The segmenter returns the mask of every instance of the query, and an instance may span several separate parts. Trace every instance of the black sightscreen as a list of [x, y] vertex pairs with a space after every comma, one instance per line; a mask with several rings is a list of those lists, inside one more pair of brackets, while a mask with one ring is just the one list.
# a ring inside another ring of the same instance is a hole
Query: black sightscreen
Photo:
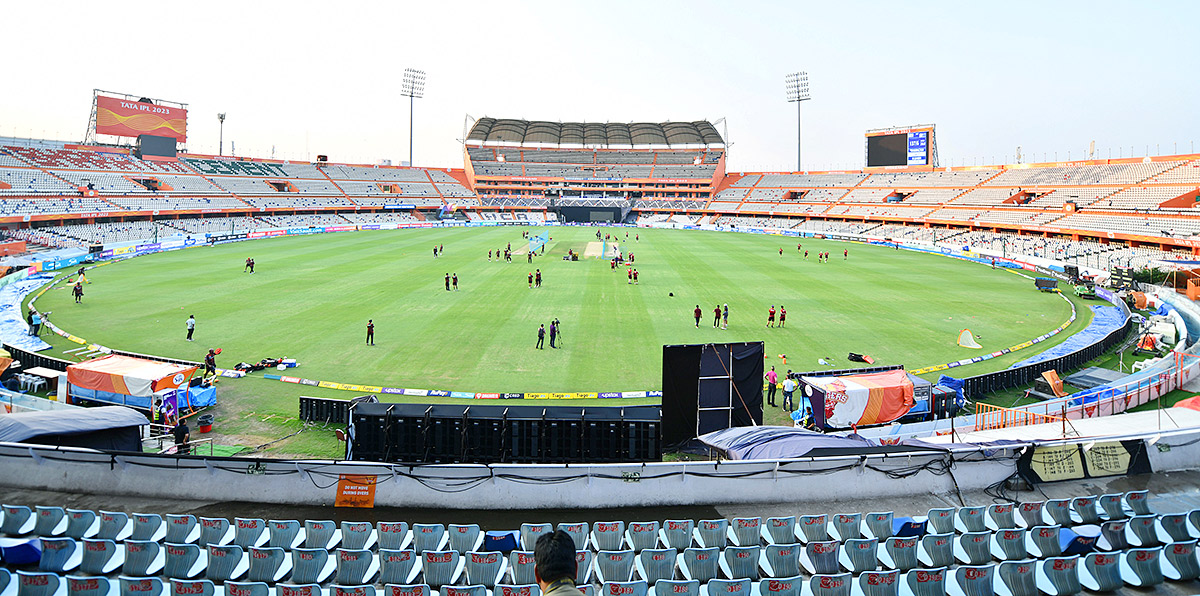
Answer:
[[906, 166], [908, 162], [908, 136], [905, 132], [899, 134], [883, 135], [867, 137], [867, 167], [886, 166]]
[[149, 135], [140, 135], [138, 138], [138, 151], [141, 156], [151, 156], [176, 158], [176, 139], [168, 137]]
[[701, 434], [735, 426], [762, 424], [762, 386], [764, 345], [761, 341], [747, 343], [664, 346], [663, 369], [663, 443], [668, 447], [683, 443]]

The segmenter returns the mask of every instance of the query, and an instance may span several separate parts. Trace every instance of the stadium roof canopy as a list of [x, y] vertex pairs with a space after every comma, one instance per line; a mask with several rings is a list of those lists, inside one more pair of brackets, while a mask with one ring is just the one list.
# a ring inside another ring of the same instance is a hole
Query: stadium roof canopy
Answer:
[[469, 145], [504, 145], [570, 147], [598, 147], [609, 148], [654, 147], [668, 148], [723, 147], [725, 142], [712, 123], [707, 121], [648, 123], [593, 123], [534, 121], [483, 117], [477, 120], [465, 140]]

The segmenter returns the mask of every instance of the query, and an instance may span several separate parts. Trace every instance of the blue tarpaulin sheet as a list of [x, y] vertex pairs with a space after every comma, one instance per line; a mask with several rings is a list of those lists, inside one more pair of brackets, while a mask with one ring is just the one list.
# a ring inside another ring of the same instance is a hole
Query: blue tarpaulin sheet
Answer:
[[1089, 307], [1093, 312], [1093, 319], [1083, 330], [1071, 336], [1067, 340], [1032, 357], [1014, 364], [1009, 368], [1015, 368], [1063, 356], [1095, 343], [1113, 331], [1120, 328], [1125, 320], [1124, 314], [1118, 307], [1105, 305], [1090, 305]]
[[[21, 306], [24, 297], [52, 280], [55, 276], [48, 274], [37, 274], [22, 280], [12, 282], [0, 289], [0, 340], [16, 348], [33, 352], [49, 349], [51, 346], [37, 337], [29, 336], [29, 326], [26, 321], [26, 315]], [[53, 333], [43, 326], [42, 333]]]

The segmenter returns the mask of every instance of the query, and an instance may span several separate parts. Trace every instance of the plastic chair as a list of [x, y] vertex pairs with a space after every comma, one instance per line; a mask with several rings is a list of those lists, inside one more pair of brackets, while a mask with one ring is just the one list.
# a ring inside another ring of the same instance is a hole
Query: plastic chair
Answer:
[[740, 517], [731, 520], [727, 534], [730, 543], [736, 546], [760, 546], [762, 523], [761, 517]]
[[463, 571], [464, 564], [460, 555], [455, 551], [426, 551], [421, 554], [421, 564], [425, 581], [431, 588], [438, 589], [443, 586], [456, 584]]
[[488, 592], [487, 588], [481, 585], [456, 586], [449, 585], [441, 587], [440, 596], [487, 596]]
[[276, 596], [324, 596], [325, 592], [320, 585], [309, 583], [307, 584], [278, 584], [276, 587]]
[[892, 537], [919, 537], [925, 535], [928, 529], [928, 518], [918, 517], [900, 516], [902, 517], [894, 517], [892, 523]]
[[319, 548], [296, 548], [291, 551], [292, 563], [292, 572], [291, 583], [299, 585], [323, 583], [332, 575], [336, 567], [336, 561], [330, 556], [327, 550]]
[[224, 585], [224, 596], [270, 596], [271, 591], [267, 584], [263, 582], [246, 581], [248, 582], [226, 582]]
[[225, 545], [216, 545], [210, 544], [207, 548], [208, 561], [206, 577], [215, 582], [236, 581], [246, 574], [249, 568], [249, 559], [242, 547], [233, 544]]
[[293, 563], [292, 558], [285, 550], [279, 547], [263, 546], [259, 547], [248, 547], [248, 567], [246, 576], [248, 582], [261, 582], [267, 584], [274, 584], [283, 581], [291, 572]]
[[997, 531], [992, 535], [991, 552], [996, 559], [1003, 561], [1015, 561], [1026, 560], [1029, 556], [1025, 529], [1002, 529]]
[[1061, 553], [1065, 555], [1077, 554], [1082, 555], [1089, 553], [1095, 548], [1101, 534], [1101, 527], [1092, 525], [1081, 525], [1068, 529], [1063, 527], [1059, 532], [1059, 540], [1061, 547]]
[[118, 586], [120, 596], [165, 596], [166, 592], [164, 581], [157, 577], [136, 577], [118, 576]]
[[341, 540], [341, 533], [337, 526], [333, 521], [325, 520], [305, 520], [304, 525], [305, 539], [304, 546], [307, 548], [316, 548], [330, 551], [337, 547]]
[[244, 549], [248, 549], [252, 547], [259, 547], [267, 544], [270, 538], [270, 534], [267, 529], [267, 521], [257, 518], [235, 518], [234, 523], [235, 532], [233, 540], [234, 544]]
[[157, 542], [164, 540], [167, 532], [167, 527], [161, 515], [149, 513], [135, 513], [131, 513], [132, 529], [129, 539]]
[[879, 563], [885, 569], [896, 570], [902, 572], [915, 568], [919, 565], [918, 556], [918, 549], [919, 539], [915, 537], [897, 537], [893, 536], [885, 540], [878, 554]]
[[576, 559], [577, 569], [575, 583], [579, 585], [591, 584], [591, 576], [594, 558], [592, 551], [588, 550], [576, 550]]
[[518, 551], [509, 552], [510, 583], [514, 585], [525, 585], [537, 582], [534, 572], [535, 560], [533, 552], [529, 551]]
[[1119, 556], [1115, 553], [1094, 553], [1087, 554], [1083, 558], [1083, 563], [1078, 570], [1078, 576], [1081, 586], [1093, 592], [1102, 592], [1116, 590], [1124, 585], [1120, 571]]
[[600, 589], [601, 596], [647, 596], [648, 590], [648, 585], [645, 581], [639, 580], [634, 580], [630, 581], [615, 581], [603, 582]]
[[[701, 588], [701, 594], [705, 596], [750, 596], [750, 592], [752, 587], [751, 581], [747, 579], [714, 579], [705, 584]], [[601, 596], [617, 596], [606, 592]]]
[[1058, 557], [1063, 553], [1060, 541], [1060, 533], [1061, 527], [1057, 525], [1049, 526], [1035, 526], [1028, 529], [1026, 533], [1026, 550], [1037, 558]]
[[677, 552], [673, 549], [645, 549], [640, 552], [635, 559], [635, 568], [638, 576], [649, 585], [654, 586], [658, 581], [673, 579], [677, 556]]
[[759, 563], [763, 576], [769, 578], [785, 578], [800, 575], [799, 558], [803, 545], [797, 544], [769, 544], [763, 549], [761, 559]]
[[1149, 491], [1145, 490], [1131, 491], [1124, 493], [1124, 499], [1126, 504], [1133, 513], [1137, 515], [1143, 515], [1152, 513], [1148, 506], [1148, 501]]
[[625, 525], [623, 521], [611, 521], [609, 522], [596, 522], [589, 537], [595, 551], [617, 551], [622, 550], [624, 539]]
[[38, 570], [52, 573], [63, 574], [78, 568], [82, 560], [83, 551], [77, 542], [68, 538], [41, 538], [41, 556]]
[[995, 566], [991, 564], [974, 566], [961, 566], [955, 569], [947, 586], [947, 596], [993, 596], [994, 592], [993, 574]]
[[986, 507], [985, 522], [987, 529], [994, 531], [1005, 529], [1014, 529], [1019, 526], [1015, 518], [1015, 507], [1010, 503], [993, 504]]
[[1136, 515], [1127, 519], [1125, 523], [1125, 540], [1130, 546], [1141, 547], [1157, 546], [1161, 544], [1158, 538], [1158, 516], [1153, 514]]
[[78, 540], [95, 537], [99, 530], [99, 518], [96, 513], [90, 510], [85, 510], [67, 509], [68, 525], [64, 536]]
[[1077, 497], [1071, 500], [1072, 518], [1078, 524], [1098, 525], [1103, 521], [1096, 507], [1096, 497], [1092, 496], [1084, 496], [1082, 497]]
[[728, 537], [728, 520], [722, 519], [717, 520], [701, 520], [697, 522], [694, 533], [695, 542], [700, 546], [706, 548], [710, 547], [723, 548], [726, 544]]
[[379, 565], [379, 583], [386, 584], [412, 585], [422, 569], [416, 564], [417, 556], [414, 550], [410, 549], [401, 550], [385, 549], [381, 548], [378, 553]]
[[16, 596], [17, 592], [17, 581], [12, 577], [12, 573], [6, 568], [0, 566], [0, 596]]
[[1040, 596], [1036, 581], [1036, 566], [1037, 562], [1034, 558], [1021, 561], [1003, 561], [996, 567], [996, 576], [999, 580], [994, 582], [994, 590], [997, 596]]
[[36, 506], [36, 521], [33, 533], [38, 536], [44, 538], [57, 537], [65, 534], [67, 526], [67, 518], [65, 510], [61, 507], [53, 506]]
[[973, 533], [987, 531], [985, 513], [986, 515], [986, 507], [980, 506], [964, 507], [959, 509], [955, 519], [955, 531], [960, 534]]
[[1157, 523], [1157, 536], [1159, 541], [1165, 543], [1188, 541], [1196, 537], [1191, 535], [1187, 521], [1187, 515], [1183, 513], [1167, 514], [1159, 516]]
[[539, 585], [535, 584], [516, 585], [502, 584], [497, 584], [491, 592], [493, 596], [541, 596], [541, 591]]
[[841, 574], [817, 575], [811, 577], [806, 587], [808, 588], [806, 594], [812, 596], [849, 596], [851, 592], [852, 576], [848, 573]]
[[378, 543], [380, 549], [397, 550], [403, 550], [408, 548], [412, 541], [412, 535], [407, 522], [385, 522], [381, 521], [376, 524], [376, 532]]
[[678, 559], [678, 565], [682, 577], [686, 580], [696, 580], [703, 584], [717, 577], [719, 570], [719, 563], [720, 551], [716, 546], [706, 548], [686, 548]]
[[[1104, 521], [1099, 527], [1100, 532], [1099, 539], [1096, 544], [1096, 549], [1107, 551], [1111, 551], [1122, 550], [1130, 546], [1126, 537], [1126, 532], [1127, 522], [1124, 520]], [[1077, 526], [1078, 529], [1091, 528], [1095, 526]]]
[[1119, 566], [1121, 578], [1127, 585], [1144, 588], [1157, 585], [1165, 581], [1160, 560], [1162, 552], [1162, 546], [1153, 548], [1132, 548], [1127, 550], [1119, 557], [1120, 561]]
[[[533, 552], [537, 540], [543, 534], [553, 531], [551, 524], [545, 523], [541, 524], [527, 523], [523, 523], [520, 528], [520, 540], [521, 550]], [[586, 545], [575, 544], [577, 549], [586, 547]]]
[[693, 543], [693, 533], [695, 525], [692, 520], [666, 520], [660, 529], [660, 541], [663, 545], [674, 549], [680, 551], [691, 547]]
[[830, 538], [828, 530], [828, 519], [826, 515], [807, 515], [801, 516], [798, 520], [798, 526], [800, 530], [797, 536], [802, 543], [827, 541]]
[[881, 541], [894, 535], [894, 512], [876, 512], [868, 513], [864, 516], [862, 524], [862, 535], [869, 538], [875, 538]]
[[1045, 502], [1044, 513], [1046, 525], [1057, 525], [1061, 527], [1067, 527], [1075, 524], [1071, 514], [1071, 499], [1050, 499]]
[[613, 582], [627, 582], [631, 580], [635, 556], [633, 550], [625, 550], [613, 551], [603, 550], [596, 553], [595, 560], [595, 572], [600, 583]]
[[463, 555], [469, 552], [478, 552], [483, 543], [483, 534], [478, 524], [450, 524], [447, 528], [447, 548], [458, 552]]
[[1035, 581], [1039, 590], [1049, 596], [1069, 596], [1079, 593], [1082, 589], [1077, 568], [1080, 556], [1074, 555], [1067, 557], [1051, 557], [1037, 563], [1035, 572], [1036, 576]]
[[624, 542], [627, 547], [637, 552], [647, 549], [655, 549], [658, 545], [658, 536], [660, 529], [660, 524], [656, 521], [650, 522], [630, 522], [627, 527], [624, 533]]
[[284, 549], [288, 551], [302, 546], [306, 538], [303, 527], [298, 520], [269, 520], [267, 524], [268, 530], [268, 539], [267, 546]]
[[783, 517], [767, 517], [761, 527], [761, 538], [764, 543], [769, 545], [774, 544], [793, 544], [797, 542], [796, 516], [785, 516]]
[[347, 586], [371, 583], [379, 571], [380, 563], [371, 551], [363, 549], [350, 549], [340, 548], [335, 551], [336, 569], [333, 583]]
[[216, 596], [217, 592], [215, 585], [211, 580], [204, 579], [192, 580], [188, 580], [170, 579], [169, 584], [170, 594], [174, 596], [192, 595], [199, 596]]
[[663, 579], [655, 583], [653, 587], [654, 592], [654, 596], [700, 596], [701, 590], [699, 582], [695, 580], [675, 580]]
[[1110, 520], [1117, 520], [1129, 517], [1124, 508], [1123, 499], [1125, 495], [1118, 493], [1116, 494], [1103, 494], [1098, 499], [1098, 503], [1105, 516]]
[[[167, 530], [162, 542], [177, 544], [190, 544], [199, 541], [200, 529], [196, 517], [188, 514], [166, 514], [167, 526]], [[101, 516], [103, 519], [103, 511]]]
[[1045, 501], [1035, 501], [1031, 502], [1021, 502], [1016, 505], [1015, 509], [1019, 515], [1020, 527], [1028, 528], [1045, 524], [1044, 517]]
[[233, 543], [234, 533], [234, 528], [226, 518], [214, 518], [200, 517], [199, 520], [201, 530], [200, 537], [198, 542], [199, 546], [204, 547], [211, 545], [221, 546]]
[[[378, 592], [373, 585], [356, 585], [334, 584], [329, 587], [328, 596], [378, 596]], [[478, 596], [486, 596], [486, 588], [483, 593]]]
[[122, 512], [112, 512], [101, 510], [99, 513], [99, 526], [95, 537], [105, 539], [121, 542], [130, 537], [132, 533], [132, 522], [128, 515]]
[[752, 546], [731, 546], [724, 549], [719, 565], [726, 578], [733, 580], [748, 579], [755, 582], [759, 576], [758, 572], [761, 552], [759, 545]]
[[207, 551], [196, 544], [175, 544], [167, 543], [165, 547], [165, 560], [163, 574], [169, 579], [195, 579], [203, 573], [207, 566]]
[[932, 508], [927, 511], [927, 520], [929, 525], [935, 534], [945, 534], [954, 532], [955, 520], [957, 516], [957, 509], [953, 507], [948, 508]]
[[1196, 552], [1197, 539], [1171, 543], [1164, 547], [1162, 553], [1162, 572], [1165, 578], [1175, 581], [1192, 581], [1200, 578], [1200, 563], [1197, 559]]
[[131, 577], [145, 577], [158, 575], [163, 569], [165, 565], [165, 550], [158, 542], [127, 540], [124, 543], [124, 562], [122, 566], [122, 574]]
[[571, 537], [576, 549], [586, 549], [588, 542], [588, 536], [590, 532], [590, 525], [586, 522], [573, 522], [569, 523], [559, 523], [555, 528], [566, 533]]
[[103, 577], [92, 577], [72, 576], [68, 575], [65, 579], [67, 596], [114, 596], [118, 590], [118, 583], [114, 580]]
[[852, 514], [834, 514], [830, 520], [829, 529], [829, 533], [832, 539], [842, 541], [849, 539], [862, 537], [861, 528], [862, 513], [854, 513]]
[[975, 566], [984, 565], [992, 560], [991, 549], [990, 550], [992, 533], [985, 531], [980, 532], [968, 532], [955, 537], [954, 553], [957, 560], [962, 564]]
[[433, 596], [430, 586], [426, 584], [385, 584], [382, 596]]
[[469, 551], [463, 556], [465, 564], [466, 582], [471, 585], [482, 585], [490, 589], [500, 583], [506, 569], [507, 562], [502, 553], [496, 552], [479, 552]]
[[870, 571], [860, 574], [852, 586], [852, 595], [857, 596], [899, 596], [900, 578], [900, 571], [896, 570]]
[[1200, 535], [1200, 509], [1194, 509], [1187, 514], [1187, 518], [1189, 527], [1189, 532], [1193, 535]]
[[118, 546], [113, 540], [84, 539], [81, 544], [82, 556], [79, 571], [85, 575], [106, 575], [117, 572], [125, 563], [125, 549]]
[[904, 573], [900, 585], [900, 592], [905, 596], [946, 596], [946, 582], [947, 568], [942, 567], [927, 569], [914, 569]]
[[855, 575], [868, 571], [873, 571], [878, 568], [877, 554], [878, 550], [878, 539], [874, 538], [849, 539], [844, 543], [839, 556], [839, 563], [844, 571], [848, 571]]
[[810, 575], [824, 574], [829, 575], [835, 575], [840, 571], [838, 562], [840, 550], [840, 542], [832, 540], [823, 542], [811, 542], [805, 545], [805, 549], [801, 552], [799, 562], [802, 568]]
[[954, 534], [928, 534], [922, 537], [918, 545], [918, 560], [922, 566], [930, 568], [947, 567], [954, 563]]

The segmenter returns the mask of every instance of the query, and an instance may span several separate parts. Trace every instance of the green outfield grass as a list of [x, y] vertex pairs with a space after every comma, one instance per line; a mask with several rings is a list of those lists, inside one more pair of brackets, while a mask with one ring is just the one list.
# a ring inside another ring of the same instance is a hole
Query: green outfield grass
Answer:
[[[765, 340], [769, 365], [800, 370], [816, 370], [821, 356], [848, 368], [847, 352], [869, 353], [880, 364], [902, 364], [911, 369], [999, 350], [1050, 331], [1069, 317], [1070, 306], [1056, 295], [1034, 291], [1032, 281], [1002, 270], [938, 256], [835, 241], [699, 231], [635, 230], [624, 243], [624, 229], [602, 229], [620, 235], [624, 252], [634, 252], [641, 283], [633, 285], [598, 258], [562, 261], [569, 249], [584, 253], [595, 239], [595, 228], [551, 228], [546, 253], [528, 264], [522, 253], [511, 263], [487, 262], [487, 253], [511, 244], [523, 251], [522, 227], [361, 232], [269, 239], [151, 255], [93, 269], [82, 305], [74, 304], [66, 285], [47, 293], [36, 303], [57, 325], [87, 340], [115, 348], [200, 361], [208, 348], [224, 348], [217, 364], [223, 367], [267, 357], [295, 357], [301, 365], [289, 373], [312, 379], [367, 385], [486, 392], [585, 392], [659, 389], [661, 382], [661, 351], [664, 344]], [[250, 378], [224, 381], [219, 392], [228, 430], [250, 445], [291, 432], [298, 394], [350, 398], [351, 393]], [[1079, 302], [1079, 321], [1049, 342], [956, 371], [958, 377], [1000, 369], [1057, 343], [1090, 321], [1090, 312]], [[534, 350], [537, 326], [558, 317], [564, 325], [564, 348]], [[765, 329], [767, 307], [787, 306], [787, 328]], [[972, 329], [985, 350], [960, 349], [954, 341], [962, 328]], [[729, 330], [713, 329], [712, 308], [727, 302], [730, 308]], [[322, 453], [330, 447], [322, 440], [308, 447], [301, 434], [290, 453]], [[538, 267], [544, 275], [543, 288], [529, 289], [525, 276]], [[445, 273], [458, 274], [460, 291], [448, 293], [442, 285]], [[196, 342], [185, 341], [187, 315], [197, 315]], [[366, 320], [376, 322], [376, 346], [364, 346]], [[57, 352], [77, 346], [57, 337], [47, 337]], [[256, 274], [242, 272], [247, 256], [257, 260]], [[692, 312], [698, 303], [705, 314], [697, 330]], [[815, 254], [830, 251], [830, 263], [818, 264]], [[811, 252], [807, 261], [796, 250], [799, 241]], [[431, 255], [435, 244], [445, 245], [443, 257]]]

